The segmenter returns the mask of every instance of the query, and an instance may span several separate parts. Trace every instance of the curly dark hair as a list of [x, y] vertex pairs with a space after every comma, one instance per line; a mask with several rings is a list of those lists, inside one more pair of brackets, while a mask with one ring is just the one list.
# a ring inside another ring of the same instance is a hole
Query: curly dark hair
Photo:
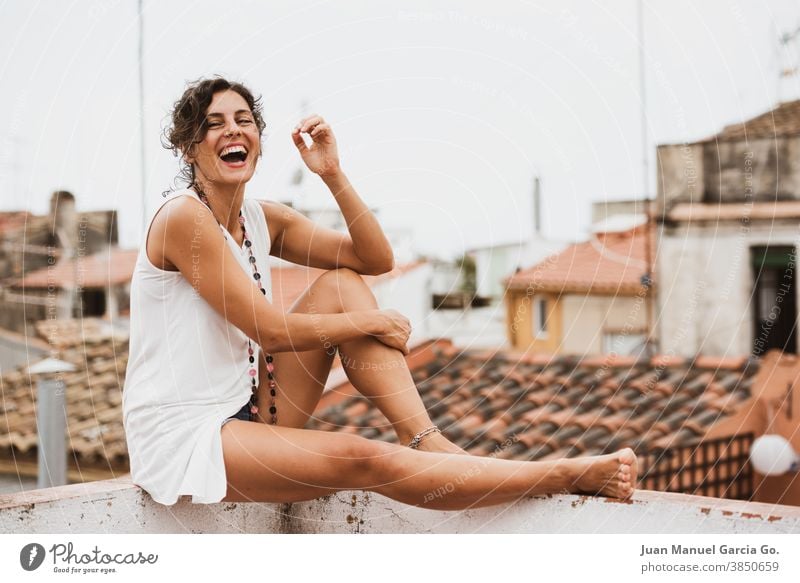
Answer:
[[[259, 139], [261, 139], [266, 125], [263, 119], [261, 97], [256, 97], [244, 84], [229, 81], [219, 75], [212, 78], [204, 78], [188, 83], [183, 95], [174, 104], [171, 116], [171, 123], [163, 132], [162, 145], [180, 159], [180, 168], [178, 178], [183, 179], [189, 187], [195, 184], [194, 165], [186, 162], [182, 156], [191, 152], [193, 147], [205, 138], [207, 131], [206, 112], [216, 93], [228, 90], [235, 91], [246, 101], [251, 111], [259, 132]], [[167, 195], [170, 191], [164, 191], [163, 196]]]

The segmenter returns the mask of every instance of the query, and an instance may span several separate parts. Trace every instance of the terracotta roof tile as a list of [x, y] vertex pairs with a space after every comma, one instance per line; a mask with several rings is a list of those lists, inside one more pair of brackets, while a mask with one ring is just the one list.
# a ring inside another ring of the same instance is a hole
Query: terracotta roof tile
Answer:
[[720, 369], [737, 370], [742, 368], [746, 363], [748, 356], [726, 357], [704, 356], [700, 356], [695, 359], [694, 366], [700, 368]]
[[[449, 350], [439, 352], [433, 361], [411, 370], [424, 403], [428, 404], [432, 418], [449, 438], [472, 453], [515, 459], [549, 459], [565, 455], [591, 455], [625, 446], [648, 450], [664, 443], [685, 444], [699, 438], [716, 422], [738, 411], [747, 398], [757, 363], [741, 359], [739, 368], [714, 366], [709, 360], [691, 361], [660, 356], [653, 360], [626, 362], [624, 366], [609, 366], [607, 361], [557, 357], [548, 357], [547, 364], [535, 363], [528, 355], [507, 351], [493, 351], [489, 356], [483, 351], [462, 350], [456, 354]], [[315, 418], [329, 422], [336, 417], [336, 407], [315, 411]], [[394, 431], [387, 423], [380, 437], [390, 441]], [[312, 423], [311, 428], [329, 429], [334, 424]], [[724, 397], [717, 394], [721, 386], [731, 391]], [[347, 399], [341, 406], [350, 406]]]
[[131, 281], [139, 249], [122, 249], [111, 247], [106, 250], [89, 256], [62, 260], [54, 265], [45, 267], [32, 271], [13, 284], [16, 287], [31, 289], [47, 288], [51, 285], [58, 288], [75, 286], [76, 280], [83, 288], [104, 288], [108, 286], [126, 283]]
[[746, 121], [727, 126], [718, 134], [706, 141], [750, 140], [785, 136], [800, 135], [800, 100], [780, 104], [780, 106]]
[[[126, 336], [98, 319], [85, 318], [81, 320], [51, 321], [39, 323], [36, 328], [48, 341], [58, 358], [74, 365], [77, 371], [60, 375], [66, 385], [66, 393], [68, 446], [72, 448], [71, 461], [76, 460], [79, 468], [120, 472], [128, 471], [128, 463], [122, 422], [121, 395], [128, 354], [128, 341]], [[35, 381], [21, 368], [0, 377], [0, 457], [35, 461], [38, 438], [35, 402], [37, 394]]]
[[[596, 366], [574, 358], [551, 357], [546, 365], [507, 351], [494, 352], [488, 359], [484, 353], [441, 347], [426, 350], [429, 358], [410, 368], [421, 396], [446, 434], [471, 452], [521, 459], [541, 459], [563, 455], [588, 455], [628, 445], [647, 450], [665, 443], [686, 445], [713, 425], [748, 406], [752, 382], [760, 361], [745, 360], [739, 369], [707, 365], [708, 361], [680, 362], [666, 360], [667, 365], [654, 370], [651, 362], [640, 361], [619, 366]], [[109, 335], [108, 326], [92, 319], [51, 324], [50, 337], [59, 336], [59, 357], [76, 365], [77, 371], [63, 376], [67, 384], [68, 429], [75, 458], [81, 466], [126, 471], [127, 461], [121, 417], [121, 395], [127, 358], [127, 339]], [[36, 459], [35, 394], [30, 378], [21, 369], [4, 374], [0, 382], [0, 456]], [[343, 391], [338, 401], [316, 411], [308, 427], [329, 431], [343, 431], [395, 443], [396, 435], [383, 414], [363, 397]]]
[[[641, 226], [625, 232], [598, 234], [587, 242], [575, 244], [529, 268], [519, 271], [506, 280], [509, 289], [527, 290], [532, 287], [536, 290], [558, 292], [636, 294], [642, 291], [642, 276], [648, 272], [646, 257], [646, 226]], [[654, 230], [649, 228], [651, 265], [655, 256], [656, 242]]]
[[5, 211], [0, 213], [0, 234], [5, 234], [11, 232], [20, 230], [25, 228], [27, 224], [35, 215], [27, 211]]

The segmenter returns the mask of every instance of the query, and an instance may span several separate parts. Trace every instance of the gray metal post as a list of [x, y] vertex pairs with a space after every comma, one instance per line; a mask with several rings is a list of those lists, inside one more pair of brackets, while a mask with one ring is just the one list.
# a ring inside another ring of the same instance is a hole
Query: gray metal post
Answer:
[[37, 488], [45, 488], [67, 484], [66, 475], [66, 463], [67, 459], [65, 435], [66, 426], [65, 395], [65, 384], [60, 380], [40, 379], [37, 384], [38, 392], [38, 411], [37, 415], [38, 437], [38, 473]]
[[[66, 468], [67, 464], [66, 435], [67, 422], [65, 383], [59, 378], [52, 379], [40, 378], [37, 382], [38, 473], [37, 488], [45, 488], [67, 484]], [[31, 375], [70, 372], [75, 370], [73, 364], [49, 358], [30, 367], [28, 371]]]

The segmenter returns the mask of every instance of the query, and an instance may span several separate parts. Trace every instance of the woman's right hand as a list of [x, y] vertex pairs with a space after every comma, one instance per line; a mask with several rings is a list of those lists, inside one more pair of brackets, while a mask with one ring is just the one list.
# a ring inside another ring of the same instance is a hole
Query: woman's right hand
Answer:
[[378, 333], [372, 335], [377, 339], [388, 346], [399, 350], [406, 356], [409, 352], [407, 344], [411, 331], [411, 327], [409, 319], [395, 310], [389, 309], [377, 311], [378, 327]]

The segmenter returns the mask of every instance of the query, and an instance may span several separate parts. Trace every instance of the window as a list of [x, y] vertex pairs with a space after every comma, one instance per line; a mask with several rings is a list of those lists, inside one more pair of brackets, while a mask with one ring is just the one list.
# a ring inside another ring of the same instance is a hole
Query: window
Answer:
[[543, 298], [534, 298], [533, 303], [533, 334], [535, 339], [546, 339], [548, 335], [547, 322], [547, 299]]

